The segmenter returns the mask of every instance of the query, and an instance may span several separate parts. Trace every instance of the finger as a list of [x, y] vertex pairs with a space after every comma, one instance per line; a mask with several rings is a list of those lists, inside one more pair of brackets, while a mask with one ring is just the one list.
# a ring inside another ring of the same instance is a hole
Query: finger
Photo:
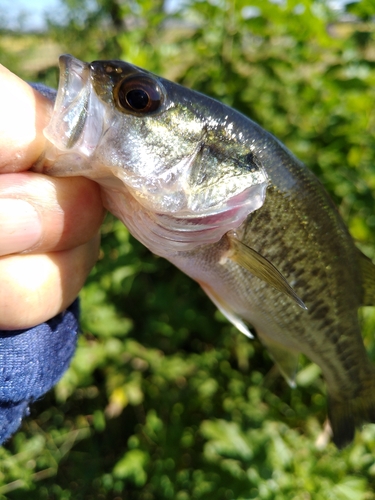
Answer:
[[44, 254], [32, 254], [14, 255], [0, 258], [0, 274], [2, 281], [0, 292], [0, 329], [8, 330], [29, 328], [50, 319], [70, 305], [77, 296], [97, 258], [99, 250], [99, 238], [98, 236], [83, 245], [69, 250]]
[[67, 178], [53, 178], [32, 172], [0, 175], [0, 256], [27, 251], [37, 253], [66, 250], [82, 244], [93, 238], [98, 231], [104, 215], [104, 209], [102, 203], [99, 186], [92, 181], [81, 177]]
[[0, 161], [0, 172], [15, 172], [28, 169], [39, 157], [44, 149], [45, 139], [42, 132], [48, 123], [53, 107], [51, 101], [33, 89], [26, 83], [0, 64], [0, 148], [1, 152]]

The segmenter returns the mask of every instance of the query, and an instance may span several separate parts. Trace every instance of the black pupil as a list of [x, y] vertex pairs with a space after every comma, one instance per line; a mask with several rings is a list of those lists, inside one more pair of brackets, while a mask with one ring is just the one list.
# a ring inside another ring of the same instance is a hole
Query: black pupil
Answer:
[[116, 104], [121, 111], [129, 111], [141, 115], [149, 114], [159, 109], [163, 101], [163, 94], [159, 85], [152, 79], [146, 76], [131, 76], [119, 82], [119, 86], [115, 88], [113, 96]]
[[149, 97], [147, 93], [142, 89], [134, 89], [129, 91], [126, 95], [126, 99], [128, 103], [131, 107], [132, 108], [136, 110], [142, 110], [146, 108], [149, 102]]

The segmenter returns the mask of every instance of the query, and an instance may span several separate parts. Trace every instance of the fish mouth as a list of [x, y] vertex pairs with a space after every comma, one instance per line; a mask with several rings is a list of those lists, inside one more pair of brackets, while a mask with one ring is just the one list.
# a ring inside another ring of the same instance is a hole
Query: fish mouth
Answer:
[[47, 171], [52, 175], [72, 175], [72, 172], [66, 173], [66, 158], [63, 165], [60, 166], [59, 157], [63, 155], [70, 154], [73, 160], [88, 158], [95, 150], [103, 133], [102, 126], [102, 110], [92, 86], [90, 65], [77, 59], [67, 54], [59, 57], [60, 76], [58, 90], [53, 113], [50, 122], [43, 132], [49, 142], [45, 157], [45, 166], [47, 170], [48, 164], [52, 165]]
[[55, 105], [55, 111], [51, 121], [44, 132], [47, 138], [52, 142], [60, 149], [67, 150], [72, 148], [76, 143], [84, 127], [87, 117], [87, 109], [90, 90], [87, 84], [89, 80], [90, 72], [88, 64], [80, 61], [69, 55], [63, 55], [59, 57], [60, 76], [59, 85]]

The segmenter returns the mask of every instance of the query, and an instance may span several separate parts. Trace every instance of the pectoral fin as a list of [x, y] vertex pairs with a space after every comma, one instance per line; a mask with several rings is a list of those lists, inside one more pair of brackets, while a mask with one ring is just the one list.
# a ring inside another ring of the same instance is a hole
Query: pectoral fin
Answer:
[[360, 260], [361, 272], [362, 276], [363, 294], [362, 305], [367, 306], [375, 306], [375, 267], [371, 260], [358, 250]]
[[283, 276], [272, 263], [253, 249], [249, 247], [236, 238], [233, 233], [227, 233], [227, 236], [230, 242], [232, 253], [228, 257], [235, 262], [260, 279], [264, 281], [274, 288], [292, 298], [296, 304], [300, 306], [302, 309], [307, 310], [307, 308], [303, 302], [298, 296]]
[[299, 357], [299, 353], [289, 350], [284, 347], [280, 344], [269, 339], [269, 337], [265, 336], [261, 331], [257, 330], [257, 334], [263, 345], [264, 345], [290, 387], [295, 388], [296, 386], [295, 377], [298, 369]]

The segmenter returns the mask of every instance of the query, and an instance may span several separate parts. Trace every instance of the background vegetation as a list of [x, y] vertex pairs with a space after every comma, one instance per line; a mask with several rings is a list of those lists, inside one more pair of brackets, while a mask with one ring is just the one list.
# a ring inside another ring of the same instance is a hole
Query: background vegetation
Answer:
[[[251, 342], [228, 324], [195, 284], [162, 259], [156, 258], [131, 237], [120, 223], [109, 215], [103, 227], [102, 256], [82, 292], [82, 333], [72, 366], [53, 392], [33, 406], [20, 431], [0, 451], [0, 499], [8, 499], [215, 500], [275, 499], [280, 500], [375, 500], [375, 425], [365, 426], [352, 445], [339, 453], [331, 443], [325, 444], [322, 432], [326, 414], [325, 389], [317, 367], [302, 359], [297, 390], [289, 389], [258, 342]], [[26, 79], [57, 85], [57, 55], [66, 51], [84, 60], [121, 58], [217, 98], [247, 114], [278, 137], [318, 175], [338, 205], [353, 235], [370, 258], [375, 256], [375, 201], [374, 130], [375, 74], [374, 3], [369, 0], [346, 5], [341, 11], [330, 8], [328, 2], [313, 0], [235, 0], [164, 2], [160, 0], [63, 0], [60, 12], [51, 13], [46, 33], [15, 33], [8, 30], [4, 12], [0, 37], [0, 61]], [[375, 362], [375, 313], [370, 307], [362, 310], [364, 337], [370, 355]]]

